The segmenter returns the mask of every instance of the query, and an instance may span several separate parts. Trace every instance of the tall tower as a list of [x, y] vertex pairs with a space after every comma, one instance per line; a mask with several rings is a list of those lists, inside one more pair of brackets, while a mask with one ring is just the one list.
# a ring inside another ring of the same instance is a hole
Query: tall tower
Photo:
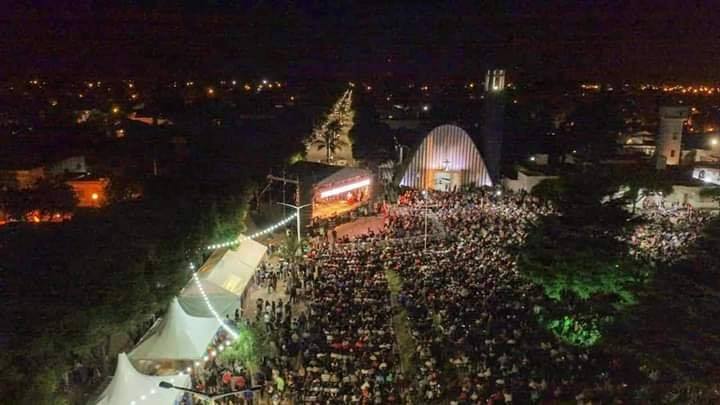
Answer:
[[681, 147], [683, 124], [689, 117], [689, 108], [684, 106], [664, 106], [659, 108], [660, 118], [660, 123], [658, 133], [656, 140], [656, 150], [655, 155], [657, 168], [661, 169], [668, 165], [676, 165], [680, 164]]
[[500, 69], [487, 70], [485, 81], [485, 89], [483, 119], [481, 130], [482, 142], [482, 155], [493, 183], [498, 185], [500, 178], [500, 167], [504, 120], [505, 100], [504, 94], [505, 82], [505, 71]]

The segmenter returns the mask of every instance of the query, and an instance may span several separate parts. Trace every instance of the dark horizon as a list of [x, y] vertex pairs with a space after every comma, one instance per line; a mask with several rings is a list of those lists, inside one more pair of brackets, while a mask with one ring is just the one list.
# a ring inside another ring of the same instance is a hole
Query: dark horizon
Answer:
[[293, 6], [272, 2], [245, 2], [238, 5], [209, 5], [177, 6], [164, 1], [130, 2], [126, 6], [106, 5], [101, 2], [46, 2], [42, 8], [11, 6], [3, 19], [0, 57], [9, 62], [3, 66], [5, 77], [47, 76], [148, 77], [183, 77], [270, 74], [288, 78], [333, 79], [388, 76], [423, 80], [481, 76], [486, 68], [499, 65], [528, 81], [562, 81], [566, 80], [720, 82], [720, 73], [715, 67], [720, 61], [720, 28], [710, 20], [711, 10], [693, 6], [672, 7], [671, 3], [648, 11], [637, 5], [615, 6], [609, 3], [577, 2], [570, 6], [557, 3], [502, 7], [479, 7], [468, 1], [445, 5], [419, 5], [408, 3], [360, 5], [344, 2], [324, 6], [314, 1]]

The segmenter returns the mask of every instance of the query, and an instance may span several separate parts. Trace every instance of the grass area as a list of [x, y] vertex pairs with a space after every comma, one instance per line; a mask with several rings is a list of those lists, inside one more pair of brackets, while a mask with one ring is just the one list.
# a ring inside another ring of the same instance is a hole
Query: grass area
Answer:
[[401, 370], [408, 380], [412, 380], [417, 369], [415, 355], [415, 341], [412, 335], [407, 311], [397, 302], [397, 296], [401, 289], [402, 283], [400, 275], [396, 272], [392, 270], [386, 270], [385, 274], [391, 294], [391, 299], [393, 311], [393, 315], [392, 322], [396, 337], [400, 358], [401, 366]]

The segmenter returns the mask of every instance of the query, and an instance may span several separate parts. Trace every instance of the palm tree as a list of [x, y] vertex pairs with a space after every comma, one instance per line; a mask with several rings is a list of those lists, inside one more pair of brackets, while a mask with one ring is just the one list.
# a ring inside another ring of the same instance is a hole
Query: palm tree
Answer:
[[348, 144], [339, 138], [342, 130], [342, 126], [338, 120], [333, 120], [328, 123], [324, 131], [320, 132], [312, 143], [317, 146], [319, 150], [326, 149], [326, 162], [330, 164], [331, 156], [338, 150]]

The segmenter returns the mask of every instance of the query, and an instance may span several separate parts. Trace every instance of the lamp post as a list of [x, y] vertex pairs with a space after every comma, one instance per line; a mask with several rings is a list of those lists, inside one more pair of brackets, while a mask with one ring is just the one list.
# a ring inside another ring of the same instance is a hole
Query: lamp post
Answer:
[[278, 204], [292, 208], [296, 209], [296, 225], [298, 248], [302, 249], [301, 240], [301, 231], [300, 233], [301, 228], [300, 211], [303, 208], [310, 206], [312, 204], [306, 204], [298, 206], [281, 202], [278, 202]]
[[192, 389], [176, 386], [169, 382], [162, 381], [159, 383], [159, 387], [167, 389], [174, 389], [182, 391], [189, 392], [201, 398], [201, 399], [209, 401], [209, 405], [215, 405], [215, 401], [222, 398], [226, 397], [240, 395], [238, 394], [246, 395], [250, 394], [263, 388], [260, 386], [254, 386], [248, 389], [226, 393], [216, 394], [213, 395], [203, 392]]
[[440, 207], [436, 204], [429, 205], [427, 201], [427, 190], [423, 190], [422, 193], [423, 197], [424, 219], [424, 251], [428, 250], [427, 249], [428, 229], [428, 208], [435, 207]]

